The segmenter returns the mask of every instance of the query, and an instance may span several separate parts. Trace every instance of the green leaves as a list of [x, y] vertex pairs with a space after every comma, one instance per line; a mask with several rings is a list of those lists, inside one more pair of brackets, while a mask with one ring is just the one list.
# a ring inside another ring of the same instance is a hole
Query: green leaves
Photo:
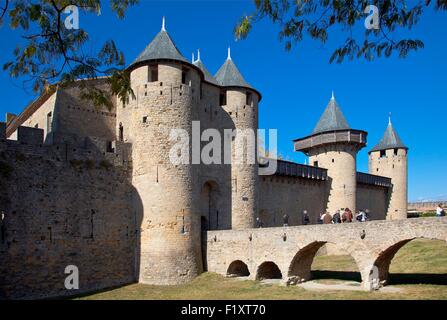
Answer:
[[[76, 6], [79, 12], [100, 14], [102, 3], [110, 3], [112, 10], [116, 12], [119, 18], [123, 18], [125, 13], [130, 6], [137, 4], [139, 0], [113, 0], [109, 1], [91, 0], [17, 0], [8, 2], [8, 6], [3, 9], [3, 13], [8, 15], [11, 30], [21, 29], [24, 44], [14, 50], [14, 59], [4, 64], [3, 69], [9, 72], [10, 76], [28, 78], [23, 82], [28, 84], [34, 92], [39, 93], [47, 89], [57, 82], [62, 86], [68, 85], [79, 79], [96, 79], [103, 76], [109, 76], [113, 93], [124, 101], [128, 101], [130, 95], [134, 95], [129, 85], [130, 81], [122, 69], [125, 64], [124, 54], [117, 47], [113, 40], [106, 41], [95, 53], [89, 45], [88, 50], [84, 50], [89, 40], [88, 32], [82, 28], [76, 29], [67, 29], [64, 22], [68, 15], [65, 11], [70, 6]], [[95, 106], [112, 106], [110, 93], [103, 87], [94, 87], [83, 85], [83, 97], [92, 100]], [[2, 17], [2, 10], [0, 6], [0, 17]], [[83, 52], [90, 52], [89, 56]]]
[[[342, 45], [336, 48], [329, 59], [330, 63], [342, 63], [346, 57], [350, 60], [357, 58], [363, 58], [369, 61], [382, 57], [390, 57], [395, 51], [402, 59], [412, 52], [424, 48], [423, 41], [416, 39], [394, 39], [393, 35], [398, 35], [401, 30], [409, 30], [417, 24], [425, 9], [433, 2], [436, 10], [447, 10], [447, 0], [426, 0], [422, 2], [407, 2], [399, 0], [381, 0], [372, 2], [368, 0], [254, 0], [256, 10], [248, 17], [242, 18], [235, 28], [234, 32], [237, 39], [245, 39], [252, 29], [254, 24], [262, 19], [267, 18], [280, 27], [279, 38], [284, 42], [286, 50], [291, 50], [294, 44], [301, 42], [306, 35], [312, 39], [324, 44], [330, 38], [331, 28], [337, 27], [337, 33], [341, 30], [347, 34], [347, 39]], [[379, 29], [365, 29], [365, 19], [371, 14], [363, 12], [366, 7], [373, 4], [378, 8]], [[363, 37], [359, 35], [359, 30], [365, 30]]]

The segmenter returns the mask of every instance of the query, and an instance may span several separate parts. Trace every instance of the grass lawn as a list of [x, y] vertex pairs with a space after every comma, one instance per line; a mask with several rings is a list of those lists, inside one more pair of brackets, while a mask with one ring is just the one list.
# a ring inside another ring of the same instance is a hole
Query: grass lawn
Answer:
[[[391, 286], [402, 289], [397, 293], [345, 291], [313, 291], [294, 286], [288, 287], [272, 284], [266, 284], [256, 281], [242, 280], [227, 278], [211, 273], [205, 273], [186, 285], [172, 286], [157, 286], [138, 284], [134, 284], [111, 290], [82, 297], [81, 299], [233, 299], [249, 300], [254, 299], [408, 299], [447, 299], [447, 247], [444, 241], [414, 240], [406, 245], [398, 252], [393, 260], [390, 268], [391, 276]], [[360, 280], [355, 264], [350, 256], [317, 256], [312, 266], [313, 275], [320, 283], [334, 283], [343, 280]]]

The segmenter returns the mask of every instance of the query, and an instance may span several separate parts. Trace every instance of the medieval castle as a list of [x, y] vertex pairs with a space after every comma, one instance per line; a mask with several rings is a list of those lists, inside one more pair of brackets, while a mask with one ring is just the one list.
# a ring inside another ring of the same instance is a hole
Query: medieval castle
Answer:
[[[56, 89], [42, 95], [18, 115], [7, 114], [6, 123], [0, 123], [0, 209], [1, 213], [0, 258], [0, 298], [46, 297], [74, 294], [64, 288], [64, 270], [67, 265], [77, 265], [80, 275], [79, 293], [134, 282], [169, 285], [189, 281], [207, 268], [207, 256], [203, 246], [203, 231], [210, 230], [254, 228], [255, 218], [260, 216], [266, 227], [281, 226], [283, 214], [289, 214], [291, 225], [301, 225], [303, 209], [309, 211], [311, 223], [316, 223], [320, 213], [345, 208], [369, 208], [373, 220], [407, 218], [407, 148], [402, 142], [390, 122], [381, 141], [369, 151], [369, 173], [356, 172], [356, 155], [367, 144], [367, 131], [351, 129], [333, 95], [312, 134], [294, 141], [294, 149], [309, 156], [309, 166], [278, 159], [276, 173], [268, 176], [258, 174], [260, 164], [210, 164], [174, 165], [169, 161], [170, 129], [181, 128], [192, 134], [191, 121], [200, 121], [200, 129], [257, 129], [261, 93], [245, 81], [229, 54], [225, 62], [213, 77], [200, 58], [192, 62], [183, 57], [162, 24], [162, 29], [128, 68], [135, 97], [125, 104], [116, 99], [113, 109], [99, 109], [81, 98], [77, 85]], [[108, 87], [104, 79], [90, 80], [95, 86]], [[233, 150], [242, 147], [235, 143]]]

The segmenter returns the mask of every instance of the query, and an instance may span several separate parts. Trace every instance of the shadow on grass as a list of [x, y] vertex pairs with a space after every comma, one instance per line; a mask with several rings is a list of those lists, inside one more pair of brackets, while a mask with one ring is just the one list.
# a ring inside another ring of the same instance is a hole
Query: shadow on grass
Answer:
[[394, 274], [390, 274], [389, 279], [389, 285], [412, 284], [416, 284], [439, 285], [447, 285], [447, 274], [440, 274], [418, 273], [396, 273]]
[[316, 270], [315, 270], [310, 273], [312, 274], [311, 275], [313, 280], [322, 279], [342, 280], [347, 281], [354, 281], [361, 282], [361, 276], [359, 272], [341, 271]]
[[[418, 273], [397, 273], [389, 275], [389, 285], [415, 284], [438, 285], [447, 285], [447, 274], [440, 274]], [[316, 270], [311, 273], [313, 280], [322, 279], [340, 280], [349, 281], [354, 281], [361, 282], [361, 276], [359, 272], [341, 271]]]

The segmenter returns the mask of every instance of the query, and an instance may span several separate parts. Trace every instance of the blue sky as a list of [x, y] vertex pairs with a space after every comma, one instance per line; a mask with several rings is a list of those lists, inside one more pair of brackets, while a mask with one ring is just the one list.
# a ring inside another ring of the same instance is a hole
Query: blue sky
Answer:
[[[404, 60], [395, 57], [367, 62], [363, 60], [346, 61], [341, 64], [329, 64], [328, 60], [334, 48], [345, 40], [345, 34], [340, 31], [331, 32], [329, 40], [325, 45], [309, 40], [296, 45], [291, 52], [286, 52], [278, 39], [278, 28], [266, 20], [256, 25], [247, 40], [236, 42], [232, 33], [234, 26], [240, 17], [251, 12], [253, 8], [252, 1], [156, 1], [142, 0], [139, 6], [130, 9], [125, 20], [120, 21], [111, 14], [109, 8], [104, 8], [101, 15], [80, 15], [80, 26], [90, 32], [91, 48], [109, 39], [114, 39], [125, 54], [127, 63], [131, 62], [145, 47], [160, 29], [162, 15], [166, 16], [166, 28], [184, 56], [189, 59], [192, 52], [200, 48], [202, 59], [213, 75], [225, 60], [228, 46], [232, 47], [232, 57], [247, 81], [260, 91], [263, 97], [260, 107], [260, 128], [278, 128], [278, 144], [280, 153], [286, 158], [303, 163], [304, 156], [293, 151], [292, 139], [305, 136], [311, 132], [328, 102], [333, 89], [337, 100], [351, 127], [368, 131], [368, 146], [358, 154], [358, 171], [367, 172], [367, 152], [381, 137], [387, 125], [388, 115], [391, 111], [393, 124], [402, 139], [409, 148], [409, 200], [447, 198], [447, 83], [447, 42], [446, 13], [429, 11], [424, 16], [420, 23], [409, 35], [425, 41], [425, 49], [412, 54]], [[1, 113], [9, 112], [18, 113], [35, 97], [21, 88], [22, 79], [12, 80], [4, 71], [0, 71]], [[2, 26], [0, 30], [1, 47], [0, 60], [1, 66], [10, 59], [16, 43], [20, 42], [20, 34]], [[363, 27], [359, 25], [357, 32], [363, 32]]]

